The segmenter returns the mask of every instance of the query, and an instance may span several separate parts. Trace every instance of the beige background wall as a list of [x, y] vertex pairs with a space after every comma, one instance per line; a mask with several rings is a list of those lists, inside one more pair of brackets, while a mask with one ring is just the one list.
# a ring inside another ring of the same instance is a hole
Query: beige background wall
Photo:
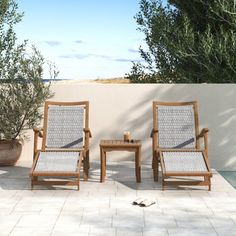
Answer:
[[[210, 85], [206, 84], [196, 85], [181, 85], [139, 84], [135, 85], [125, 84], [101, 84], [89, 83], [85, 84], [81, 83], [56, 83], [52, 85], [52, 90], [56, 93], [52, 100], [61, 101], [69, 101], [90, 100], [90, 126], [93, 136], [91, 140], [91, 160], [99, 160], [99, 140], [106, 138], [122, 138], [123, 131], [127, 130], [131, 131], [132, 138], [137, 139], [141, 139], [143, 143], [142, 150], [142, 161], [151, 161], [151, 139], [149, 138], [152, 125], [152, 100], [169, 101], [188, 101], [197, 100], [199, 104], [199, 114], [200, 128], [206, 127], [210, 129], [209, 137], [209, 154], [211, 166], [219, 170], [236, 170], [236, 85], [232, 84], [226, 85]], [[28, 131], [31, 136], [31, 140], [25, 143], [21, 159], [21, 161], [31, 161], [33, 144], [32, 131]], [[130, 160], [133, 158], [132, 154], [116, 152], [108, 154], [108, 160]]]

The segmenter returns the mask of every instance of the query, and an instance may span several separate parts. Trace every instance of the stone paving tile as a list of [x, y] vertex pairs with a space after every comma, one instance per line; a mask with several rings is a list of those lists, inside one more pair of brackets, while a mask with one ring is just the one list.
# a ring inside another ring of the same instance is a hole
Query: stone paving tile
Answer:
[[103, 228], [99, 227], [101, 228], [94, 226], [93, 225], [90, 229], [89, 236], [116, 236], [116, 230], [115, 228], [111, 228], [107, 227], [108, 228]]
[[49, 230], [53, 229], [54, 226], [56, 222], [57, 218], [55, 215], [43, 215], [45, 216], [37, 215], [23, 215], [18, 222], [17, 221], [16, 227], [22, 227], [29, 228], [27, 227], [34, 228], [38, 228], [40, 225], [40, 228], [48, 229]]
[[69, 229], [77, 230], [79, 227], [81, 222], [82, 216], [82, 212], [80, 213], [70, 213], [61, 215], [57, 217], [57, 220], [54, 227], [54, 230], [59, 230], [66, 229], [71, 230]]
[[145, 220], [144, 218], [145, 223], [145, 227], [149, 227], [154, 225], [159, 227], [161, 229], [165, 229], [174, 228], [178, 227], [175, 218], [173, 216], [163, 215], [158, 215], [155, 217], [150, 217], [147, 215], [145, 215]]
[[88, 197], [81, 197], [76, 199], [74, 198], [70, 198], [66, 199], [65, 204], [64, 202], [63, 210], [69, 211], [72, 210], [76, 211], [76, 209], [80, 209], [81, 207], [86, 208], [108, 208], [110, 203], [110, 197], [98, 198], [94, 196], [90, 196]]
[[122, 182], [121, 181], [116, 183], [117, 184], [117, 188], [116, 197], [125, 197], [123, 196], [135, 197], [137, 196], [136, 183], [131, 181], [128, 181]]
[[63, 203], [51, 202], [49, 200], [48, 204], [47, 202], [31, 202], [23, 201], [16, 205], [15, 209], [14, 207], [14, 212], [30, 212], [47, 211], [49, 213], [53, 211], [57, 210], [57, 211], [61, 209], [63, 205]]
[[19, 190], [24, 189], [26, 190], [29, 189], [30, 183], [28, 178], [23, 178], [19, 179], [17, 178], [13, 179], [7, 178], [1, 178], [0, 181], [0, 191], [1, 189], [6, 190], [6, 189], [13, 190], [17, 190], [15, 189]]
[[[174, 188], [161, 191], [161, 182], [154, 182], [150, 165], [142, 164], [142, 183], [135, 183], [134, 162], [108, 163], [108, 175], [105, 183], [100, 183], [100, 169], [99, 162], [91, 167], [91, 177], [88, 182], [81, 181], [81, 187], [80, 192], [73, 188], [63, 186], [46, 188], [39, 186], [31, 192], [28, 176], [28, 168], [9, 168], [6, 176], [5, 171], [6, 184], [1, 178], [0, 185], [0, 235], [33, 235], [46, 235], [54, 236], [67, 235], [94, 236], [98, 235], [109, 236], [129, 235], [142, 236], [156, 235], [160, 236], [181, 235], [202, 235], [215, 236], [236, 235], [236, 192], [215, 170], [212, 183], [213, 187], [211, 192], [207, 191], [205, 187]], [[132, 205], [132, 201], [139, 197], [155, 199], [156, 204], [146, 208]], [[17, 184], [11, 184], [19, 177]]]
[[172, 216], [181, 216], [179, 215], [184, 216], [188, 216], [189, 214], [189, 212], [185, 209], [172, 209], [166, 208], [168, 209], [163, 208], [161, 209], [160, 209], [162, 213], [162, 214]]
[[4, 197], [5, 198], [1, 198], [0, 203], [0, 207], [1, 211], [10, 212], [14, 211], [15, 208], [18, 203], [19, 203], [20, 199], [21, 198], [15, 197], [8, 198]]
[[168, 236], [218, 236], [216, 232], [211, 228], [207, 228], [209, 229], [203, 228], [203, 229], [199, 227], [198, 229], [194, 228], [187, 228], [189, 229], [184, 228], [168, 229]]
[[227, 226], [229, 227], [216, 227], [214, 228], [218, 236], [227, 236], [225, 235], [230, 236], [236, 236], [236, 226], [229, 226], [231, 227]]
[[3, 198], [7, 198], [8, 199], [16, 195], [18, 191], [14, 190], [4, 190], [0, 188], [0, 192], [1, 192], [0, 196], [0, 200]]
[[204, 217], [206, 216], [210, 217], [214, 215], [214, 212], [210, 209], [206, 207], [207, 208], [194, 208], [190, 209], [192, 208], [187, 209], [187, 213], [191, 216], [196, 216], [200, 217], [200, 216]]
[[30, 215], [34, 214], [32, 215], [40, 215], [41, 214], [41, 210], [39, 211], [24, 211], [16, 212], [18, 211], [13, 211], [8, 215], [17, 216]]
[[198, 211], [202, 209], [206, 209], [207, 207], [206, 203], [200, 199], [193, 198], [183, 196], [185, 197], [172, 198], [174, 197], [169, 198], [169, 197], [158, 198], [158, 203], [160, 208], [163, 209], [172, 209], [184, 211]]
[[79, 227], [75, 229], [76, 228], [59, 228], [61, 229], [54, 228], [52, 231], [50, 236], [63, 236], [67, 235], [72, 236], [88, 236], [89, 234], [90, 228], [86, 226], [87, 227]]
[[112, 225], [112, 216], [104, 216], [93, 214], [86, 214], [88, 215], [83, 215], [80, 225], [81, 226], [90, 226], [101, 228], [99, 227], [106, 228], [110, 228]]
[[188, 191], [182, 190], [164, 190], [166, 191], [162, 191], [163, 195], [163, 198], [175, 198], [173, 199], [180, 198], [185, 198], [183, 197], [189, 198], [190, 196], [191, 191], [187, 190]]
[[33, 236], [50, 236], [51, 234], [51, 229], [46, 229], [38, 227], [37, 228], [33, 227], [34, 228], [28, 227], [15, 227], [9, 235], [10, 236], [24, 236], [28, 235]]
[[133, 207], [132, 202], [138, 197], [131, 195], [126, 195], [122, 197], [121, 196], [117, 197], [110, 197], [110, 208], [118, 208], [116, 209], [121, 208], [133, 208], [134, 206]]
[[144, 227], [144, 218], [142, 214], [137, 214], [137, 211], [132, 212], [130, 211], [124, 211], [124, 210], [122, 211], [113, 217], [112, 227], [118, 228], [121, 229], [126, 229], [127, 227], [127, 230], [131, 228], [131, 229], [140, 228]]
[[99, 212], [99, 217], [104, 217], [102, 216], [106, 217], [110, 216], [108, 217], [114, 217], [112, 216], [119, 214], [117, 213], [119, 209], [115, 209], [113, 208], [101, 209], [100, 207]]
[[123, 235], [128, 236], [140, 236], [144, 235], [142, 233], [142, 228], [130, 228], [126, 227], [128, 228], [118, 228], [116, 232], [116, 236], [125, 236]]
[[143, 212], [145, 218], [146, 216], [146, 218], [148, 217], [152, 218], [151, 217], [161, 216], [159, 215], [164, 215], [163, 210], [158, 207], [154, 208], [154, 205], [150, 206], [152, 207], [145, 208], [147, 207], [143, 208]]
[[235, 215], [231, 215], [230, 218], [232, 219], [236, 226], [236, 213]]
[[195, 190], [194, 191], [190, 191], [189, 193], [190, 197], [200, 199], [198, 198], [209, 197], [209, 191]]
[[212, 228], [212, 224], [211, 223], [207, 217], [199, 216], [200, 217], [195, 216], [191, 216], [187, 215], [185, 216], [176, 216], [175, 219], [177, 224], [179, 228], [207, 228], [211, 229]]
[[21, 218], [21, 216], [6, 215], [4, 216], [0, 216], [0, 235], [9, 235], [14, 228], [17, 224]]
[[155, 189], [151, 190], [137, 190], [137, 198], [142, 197], [142, 198], [153, 197], [157, 198], [159, 197], [163, 197], [163, 193], [158, 191]]
[[161, 236], [168, 236], [168, 233], [166, 229], [161, 229], [157, 226], [151, 226], [153, 227], [144, 228], [143, 231], [143, 236], [152, 236], [156, 235]]
[[235, 227], [236, 225], [231, 217], [219, 215], [217, 216], [212, 216], [209, 218], [209, 222], [210, 221], [212, 226], [215, 228], [231, 227]]

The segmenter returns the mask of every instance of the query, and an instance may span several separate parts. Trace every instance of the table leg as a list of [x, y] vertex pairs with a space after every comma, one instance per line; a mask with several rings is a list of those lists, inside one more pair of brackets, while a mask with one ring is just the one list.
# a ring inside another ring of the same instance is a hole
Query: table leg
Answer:
[[137, 182], [141, 182], [141, 159], [140, 161], [141, 153], [141, 149], [139, 146], [135, 152], [135, 164], [136, 180]]
[[105, 161], [103, 148], [101, 146], [100, 149], [100, 181], [101, 183], [105, 181], [104, 180], [105, 176], [104, 177], [105, 171], [105, 163], [104, 163]]
[[108, 175], [106, 174], [107, 170], [107, 153], [104, 151], [103, 155], [104, 153], [104, 176]]

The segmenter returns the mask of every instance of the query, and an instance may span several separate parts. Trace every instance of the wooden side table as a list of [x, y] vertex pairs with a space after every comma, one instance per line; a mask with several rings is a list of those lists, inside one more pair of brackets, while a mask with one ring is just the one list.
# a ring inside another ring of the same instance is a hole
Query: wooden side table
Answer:
[[134, 152], [135, 154], [135, 168], [136, 180], [137, 182], [141, 182], [141, 141], [139, 140], [135, 140], [132, 142], [126, 142], [122, 140], [101, 140], [100, 143], [100, 155], [101, 165], [100, 182], [104, 182], [106, 174], [106, 152], [117, 151], [123, 151]]

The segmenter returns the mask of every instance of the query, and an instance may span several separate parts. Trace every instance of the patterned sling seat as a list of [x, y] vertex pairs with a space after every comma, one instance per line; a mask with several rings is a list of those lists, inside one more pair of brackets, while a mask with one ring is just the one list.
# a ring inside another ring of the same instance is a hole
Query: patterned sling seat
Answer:
[[[84, 173], [84, 179], [87, 180], [89, 167], [89, 138], [92, 136], [88, 127], [89, 103], [88, 101], [78, 102], [58, 102], [46, 101], [45, 104], [43, 129], [34, 128], [34, 161], [30, 173], [32, 189], [34, 184], [49, 184], [54, 185], [59, 184], [76, 185], [79, 190], [80, 171], [81, 165], [83, 165]], [[74, 180], [68, 180], [64, 181], [60, 180], [39, 180], [38, 177], [74, 177]], [[38, 138], [42, 137], [42, 148], [38, 150]]]
[[[169, 103], [155, 101], [153, 104], [153, 128], [151, 136], [153, 140], [153, 165], [154, 180], [158, 181], [159, 164], [160, 162], [162, 173], [162, 182], [163, 190], [165, 185], [199, 185], [208, 186], [209, 191], [211, 188], [211, 179], [212, 175], [208, 161], [208, 134], [209, 130], [205, 128], [199, 133], [197, 106], [197, 102]], [[181, 180], [177, 181], [172, 181], [173, 177], [179, 177], [182, 176], [197, 177], [195, 176], [203, 177], [203, 180], [192, 180], [192, 178], [186, 181]], [[204, 138], [204, 148], [201, 150], [199, 139]]]

